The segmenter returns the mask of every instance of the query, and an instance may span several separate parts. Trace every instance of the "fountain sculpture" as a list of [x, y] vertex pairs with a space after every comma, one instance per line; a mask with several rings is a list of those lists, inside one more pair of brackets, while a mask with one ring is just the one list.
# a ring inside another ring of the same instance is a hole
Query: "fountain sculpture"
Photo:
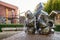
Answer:
[[26, 13], [26, 18], [24, 26], [25, 26], [26, 30], [25, 31], [26, 33], [37, 34], [47, 34], [55, 32], [54, 31], [53, 27], [54, 29], [54, 24], [53, 20], [49, 19], [48, 13], [44, 11], [43, 10], [43, 4], [41, 3], [39, 3], [35, 11], [35, 13], [32, 13], [29, 9]]

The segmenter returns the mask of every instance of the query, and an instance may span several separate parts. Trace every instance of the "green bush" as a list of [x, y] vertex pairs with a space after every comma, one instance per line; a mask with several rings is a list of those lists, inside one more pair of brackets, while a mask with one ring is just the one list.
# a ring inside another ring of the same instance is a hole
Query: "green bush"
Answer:
[[23, 25], [21, 24], [0, 24], [0, 32], [2, 32], [1, 28], [8, 27], [23, 27]]
[[0, 32], [2, 32], [1, 27], [0, 28]]
[[3, 27], [23, 27], [23, 25], [21, 24], [0, 24], [0, 28]]
[[56, 25], [55, 30], [56, 31], [60, 31], [60, 25]]

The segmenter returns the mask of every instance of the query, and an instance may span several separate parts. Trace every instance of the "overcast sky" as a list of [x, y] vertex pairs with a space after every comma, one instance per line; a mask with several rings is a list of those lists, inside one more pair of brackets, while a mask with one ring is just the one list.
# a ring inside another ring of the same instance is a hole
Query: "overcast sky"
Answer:
[[20, 12], [23, 12], [29, 10], [33, 11], [38, 3], [41, 2], [47, 2], [47, 0], [0, 0], [10, 4], [17, 6], [19, 8]]

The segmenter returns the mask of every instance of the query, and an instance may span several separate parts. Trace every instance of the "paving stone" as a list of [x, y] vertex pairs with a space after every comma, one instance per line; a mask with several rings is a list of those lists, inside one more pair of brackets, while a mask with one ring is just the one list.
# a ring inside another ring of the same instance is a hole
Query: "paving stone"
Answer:
[[60, 40], [60, 33], [58, 32], [53, 33], [55, 34], [43, 35], [38, 35], [28, 34], [23, 31], [15, 35], [8, 38], [2, 40]]

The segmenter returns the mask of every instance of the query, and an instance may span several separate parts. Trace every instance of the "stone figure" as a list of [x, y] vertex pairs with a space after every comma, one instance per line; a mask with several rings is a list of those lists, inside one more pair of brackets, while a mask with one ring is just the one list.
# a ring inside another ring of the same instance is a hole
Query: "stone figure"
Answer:
[[53, 20], [49, 19], [48, 13], [42, 10], [44, 9], [42, 2], [41, 4], [40, 2], [37, 6], [36, 11], [35, 9], [35, 13], [33, 13], [29, 10], [24, 14], [26, 14], [26, 18], [24, 26], [26, 27], [26, 30], [24, 30], [28, 33], [37, 34], [47, 34], [55, 32], [54, 31], [53, 27], [54, 25], [54, 24]]

